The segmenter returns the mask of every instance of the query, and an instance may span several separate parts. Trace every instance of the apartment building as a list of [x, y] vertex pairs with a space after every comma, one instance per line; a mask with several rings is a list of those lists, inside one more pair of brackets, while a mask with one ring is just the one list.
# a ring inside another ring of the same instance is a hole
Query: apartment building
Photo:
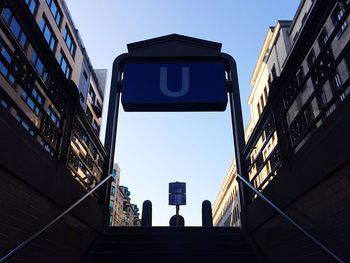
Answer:
[[[345, 12], [349, 1], [340, 1], [332, 5], [332, 9], [324, 19], [322, 29], [314, 33], [313, 40], [308, 48], [308, 54], [304, 57], [293, 57], [295, 47], [302, 45], [299, 39], [309, 24], [317, 18], [310, 16], [318, 0], [301, 0], [293, 20], [278, 20], [276, 25], [268, 29], [266, 36], [250, 81], [251, 91], [248, 102], [252, 114], [245, 131], [245, 137], [247, 144], [255, 144], [248, 153], [247, 160], [250, 181], [261, 192], [277, 174], [280, 160], [280, 151], [277, 131], [272, 128], [280, 119], [263, 112], [269, 100], [271, 89], [276, 95], [279, 91], [279, 78], [288, 62], [295, 64], [295, 74], [286, 92], [283, 106], [286, 110], [286, 123], [278, 123], [286, 126], [289, 134], [283, 136], [290, 136], [282, 139], [290, 141], [294, 153], [301, 149], [310, 136], [317, 130], [348, 95], [349, 89], [346, 84], [349, 76], [350, 61], [346, 51], [350, 36], [348, 29], [349, 20]], [[221, 225], [228, 225], [228, 212], [234, 205], [234, 189], [227, 184], [235, 178], [235, 162], [233, 162], [219, 192], [214, 208], [214, 224]], [[324, 85], [320, 88], [316, 87], [323, 77], [328, 67], [333, 61], [338, 61], [336, 69], [323, 80]], [[308, 129], [308, 136], [303, 135]], [[260, 133], [255, 131], [261, 129]], [[255, 132], [254, 137], [250, 136]], [[295, 63], [296, 59], [300, 63]]]
[[136, 204], [132, 204], [130, 196], [131, 194], [127, 186], [120, 186], [120, 175], [121, 171], [118, 164], [114, 163], [112, 171], [113, 179], [111, 186], [109, 205], [110, 219], [110, 223], [109, 221], [110, 226], [140, 226], [141, 224], [139, 217], [139, 209]]
[[[2, 1], [1, 18], [0, 47], [1, 52], [0, 63], [1, 102], [4, 109], [52, 156], [58, 156], [62, 159], [68, 159], [67, 165], [76, 179], [86, 188], [90, 188], [100, 180], [102, 173], [105, 151], [98, 138], [100, 131], [102, 116], [104, 90], [106, 81], [106, 70], [99, 70], [95, 72], [64, 0], [21, 0], [17, 1]], [[78, 100], [72, 104], [81, 105], [76, 109], [67, 109], [67, 96]], [[59, 148], [64, 144], [69, 144], [68, 150], [63, 151]], [[75, 131], [70, 134], [66, 133], [72, 126]]]
[[239, 190], [238, 186], [238, 182], [236, 178], [237, 171], [235, 161], [233, 161], [221, 187], [213, 208], [213, 226], [234, 226], [238, 227], [241, 225], [240, 218], [240, 210], [241, 212], [240, 203]]

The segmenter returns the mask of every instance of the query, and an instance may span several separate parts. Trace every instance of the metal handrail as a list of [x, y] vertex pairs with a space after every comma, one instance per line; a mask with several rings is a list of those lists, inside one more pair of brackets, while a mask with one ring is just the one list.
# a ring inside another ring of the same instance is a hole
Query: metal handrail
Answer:
[[37, 232], [22, 242], [7, 254], [1, 258], [0, 259], [0, 263], [3, 263], [15, 254], [21, 249], [28, 245], [29, 243], [40, 235], [54, 224], [79, 204], [83, 201], [91, 194], [107, 181], [114, 175], [111, 174], [97, 184], [94, 188], [89, 191], [77, 201], [58, 216], [45, 226]]
[[333, 259], [337, 262], [341, 263], [345, 262], [341, 259], [334, 253], [324, 245], [317, 239], [311, 234], [297, 223], [290, 217], [285, 213], [271, 201], [264, 195], [259, 191], [249, 182], [241, 176], [242, 175], [237, 174], [237, 177], [243, 182], [256, 194], [261, 198], [270, 206], [275, 210], [283, 217], [312, 241], [315, 244], [319, 247], [325, 252]]

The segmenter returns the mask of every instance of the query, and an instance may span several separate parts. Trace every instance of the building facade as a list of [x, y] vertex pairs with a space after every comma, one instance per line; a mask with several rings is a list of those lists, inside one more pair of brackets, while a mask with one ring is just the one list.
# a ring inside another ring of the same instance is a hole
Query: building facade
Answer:
[[122, 213], [121, 208], [118, 201], [116, 201], [123, 197], [120, 197], [121, 194], [119, 190], [120, 176], [121, 171], [119, 165], [115, 163], [114, 162], [112, 171], [113, 179], [113, 180], [111, 184], [110, 197], [109, 205], [110, 219], [110, 223], [109, 221], [110, 226], [117, 226], [121, 224], [121, 216], [120, 216]]
[[131, 203], [131, 199], [130, 196], [131, 194], [127, 186], [121, 186], [120, 185], [119, 190], [121, 193], [120, 197], [122, 197], [122, 199], [117, 200], [119, 206], [122, 207], [121, 222], [121, 226], [140, 226], [141, 222], [139, 218], [139, 210], [137, 206], [137, 205]]
[[132, 204], [130, 196], [131, 194], [128, 188], [119, 184], [120, 180], [120, 169], [119, 165], [115, 163], [113, 166], [112, 174], [114, 179], [111, 184], [110, 199], [109, 203], [110, 219], [110, 226], [140, 226], [141, 224], [139, 217], [139, 210], [136, 204]]
[[[0, 229], [0, 254], [4, 254], [28, 237], [28, 233], [33, 233], [34, 229], [39, 229], [84, 195], [86, 191], [94, 187], [103, 178], [107, 153], [99, 139], [99, 133], [103, 103], [103, 95], [106, 71], [94, 71], [81, 40], [64, 1], [54, 0], [20, 0], [12, 1], [0, 0], [0, 142], [2, 151], [0, 151], [0, 173], [2, 178], [0, 199], [4, 200], [0, 217], [0, 223], [9, 226]], [[78, 262], [81, 255], [103, 228], [105, 217], [103, 209], [104, 195], [96, 192], [85, 200], [84, 205], [62, 220], [53, 228], [47, 231], [46, 237], [50, 242], [33, 241], [38, 249], [33, 249], [33, 261], [52, 262], [64, 262], [71, 261]], [[19, 256], [19, 260], [26, 261], [26, 258]]]
[[[58, 155], [60, 143], [58, 136], [62, 135], [65, 124], [64, 120], [67, 114], [64, 110], [64, 103], [63, 93], [58, 86], [65, 86], [66, 92], [73, 96], [77, 94], [82, 110], [78, 109], [80, 116], [72, 116], [73, 125], [76, 132], [71, 134], [68, 153], [69, 167], [73, 175], [84, 187], [89, 188], [101, 179], [104, 158], [102, 154], [103, 148], [98, 139], [102, 118], [103, 96], [104, 86], [106, 82], [106, 70], [98, 70], [97, 75], [94, 70], [64, 1], [48, 0], [25, 0], [21, 1], [2, 1], [1, 19], [3, 28], [1, 34], [1, 88], [3, 105], [8, 104], [7, 110], [46, 150], [51, 155]], [[16, 79], [16, 75], [20, 75], [21, 80]]]
[[[279, 20], [276, 25], [269, 28], [267, 32], [255, 67], [250, 81], [251, 91], [248, 100], [251, 116], [245, 130], [245, 140], [248, 141], [263, 111], [268, 99], [270, 86], [274, 79], [279, 76], [290, 49], [290, 42], [288, 32], [293, 21], [285, 20]], [[220, 189], [214, 208], [214, 224], [220, 226], [240, 226], [240, 211], [238, 185], [236, 178], [237, 171], [234, 159]], [[268, 163], [258, 174], [256, 168], [251, 169], [249, 173], [249, 178], [255, 187], [260, 187], [261, 191], [273, 177], [266, 178], [271, 168]], [[265, 141], [264, 134], [259, 139], [256, 147], [251, 154], [251, 158], [253, 161], [259, 153]], [[276, 143], [276, 134], [273, 134], [269, 143], [264, 149], [263, 154], [264, 157], [268, 156]]]
[[[327, 8], [327, 13], [322, 15], [322, 25], [317, 25], [317, 30], [308, 39], [304, 34], [309, 34], [311, 25], [316, 25], [317, 15], [321, 16], [320, 5], [325, 4], [324, 1], [308, 0], [302, 0], [292, 21], [279, 20], [274, 27], [269, 27], [250, 82], [252, 88], [248, 102], [251, 112], [251, 116], [245, 131], [245, 136], [248, 150], [244, 153], [249, 174], [249, 180], [258, 190], [263, 191], [273, 180], [279, 176], [283, 159], [288, 160], [287, 154], [293, 158], [320, 127], [327, 122], [327, 118], [336, 118], [332, 114], [346, 99], [349, 93], [348, 82], [350, 64], [347, 57], [350, 35], [348, 29], [349, 20], [347, 10], [349, 1], [332, 1]], [[214, 206], [213, 216], [214, 224], [223, 226], [228, 225], [235, 226], [229, 216], [236, 201], [234, 193], [229, 183], [235, 179], [235, 162], [233, 162], [221, 188]], [[277, 110], [276, 102], [268, 102], [279, 96], [283, 104], [283, 110]], [[286, 129], [282, 133], [275, 126]], [[257, 195], [252, 195], [250, 202], [255, 199]], [[288, 83], [288, 87], [284, 87], [283, 81]], [[275, 115], [270, 111], [279, 112]]]
[[236, 179], [237, 170], [236, 168], [235, 161], [233, 161], [223, 183], [221, 187], [213, 208], [213, 226], [234, 226], [238, 227], [241, 225], [240, 218], [240, 210], [241, 212], [240, 203], [240, 199], [239, 194], [238, 183]]
[[[348, 28], [350, 9], [350, 1], [340, 1], [302, 0], [292, 21], [279, 21], [275, 27], [269, 29], [251, 80], [252, 91], [249, 101], [252, 117], [246, 130], [246, 147], [242, 154], [249, 173], [249, 181], [268, 198], [278, 205], [283, 211], [296, 220], [299, 225], [314, 235], [345, 262], [350, 260], [348, 252], [350, 229], [346, 226], [350, 215], [342, 213], [349, 210], [350, 196], [344, 189], [349, 187], [347, 176], [349, 172], [348, 135], [350, 131], [349, 121], [350, 32]], [[254, 194], [249, 194], [245, 212], [246, 220], [246, 230], [262, 249], [270, 262], [283, 262], [287, 257], [289, 262], [327, 262], [331, 257], [325, 253], [299, 232], [275, 211], [267, 208], [266, 204]], [[221, 211], [217, 212], [222, 217], [215, 221], [223, 223], [227, 217], [226, 209], [230, 205], [222, 205]], [[230, 200], [230, 193], [224, 198], [218, 195], [218, 200]], [[221, 190], [225, 193], [225, 183]]]
[[[251, 113], [251, 117], [245, 131], [245, 135], [246, 141], [248, 141], [267, 103], [269, 96], [269, 91], [272, 84], [280, 75], [283, 69], [283, 66], [289, 53], [291, 47], [291, 43], [289, 33], [292, 21], [286, 20], [279, 20], [275, 26], [268, 29], [266, 36], [250, 81], [251, 91], [248, 99], [248, 103]], [[271, 164], [269, 159], [263, 168], [256, 166], [251, 168], [249, 172], [249, 179], [255, 187], [261, 190], [272, 180], [275, 173], [271, 173]], [[256, 146], [258, 146], [250, 153], [250, 159], [253, 160], [258, 156], [262, 156], [263, 160], [267, 159], [277, 142], [277, 134], [273, 133], [267, 138], [264, 132], [258, 139]]]

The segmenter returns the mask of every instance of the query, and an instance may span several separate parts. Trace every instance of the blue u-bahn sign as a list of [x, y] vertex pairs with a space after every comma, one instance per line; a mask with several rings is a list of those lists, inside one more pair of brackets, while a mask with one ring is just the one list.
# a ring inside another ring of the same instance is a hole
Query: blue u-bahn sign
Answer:
[[198, 61], [196, 62], [129, 62], [124, 65], [123, 92], [121, 101], [125, 111], [225, 111], [227, 103], [227, 95], [224, 61]]

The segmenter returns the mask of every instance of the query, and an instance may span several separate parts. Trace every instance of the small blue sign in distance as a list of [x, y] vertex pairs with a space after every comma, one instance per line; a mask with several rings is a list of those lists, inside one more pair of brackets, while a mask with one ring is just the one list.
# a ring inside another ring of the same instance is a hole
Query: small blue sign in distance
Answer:
[[224, 61], [197, 61], [195, 62], [129, 62], [124, 65], [124, 72], [122, 96], [122, 104], [125, 111], [225, 111], [227, 104], [227, 97], [225, 71]]
[[174, 183], [169, 183], [169, 194], [181, 194], [186, 193], [186, 183], [182, 182], [172, 182]]
[[174, 183], [169, 183], [169, 205], [186, 205], [186, 183], [182, 182], [172, 182]]
[[170, 195], [169, 196], [169, 205], [186, 205], [186, 194], [172, 194]]

